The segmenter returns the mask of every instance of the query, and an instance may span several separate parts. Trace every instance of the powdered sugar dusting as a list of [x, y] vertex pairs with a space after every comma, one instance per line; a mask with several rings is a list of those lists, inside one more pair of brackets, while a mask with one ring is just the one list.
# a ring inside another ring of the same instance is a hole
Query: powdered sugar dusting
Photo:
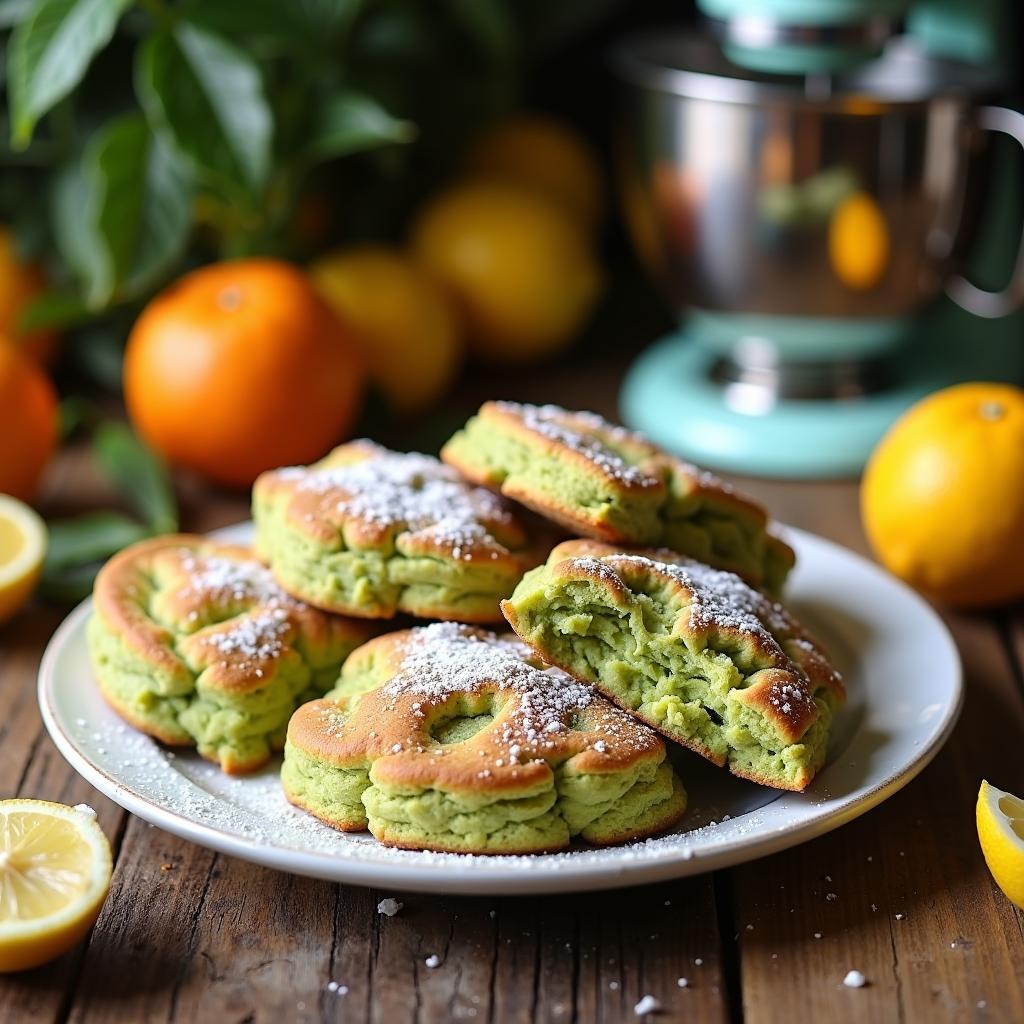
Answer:
[[386, 530], [424, 532], [437, 541], [451, 547], [454, 557], [469, 560], [480, 545], [502, 547], [487, 527], [495, 525], [512, 526], [512, 516], [500, 498], [487, 490], [469, 485], [452, 469], [432, 457], [418, 453], [396, 453], [378, 448], [378, 454], [348, 465], [288, 469], [279, 472], [280, 478], [298, 481], [298, 489], [337, 499], [334, 510], [339, 516], [379, 527]]
[[[616, 584], [621, 581], [617, 570], [624, 568], [669, 575], [690, 592], [687, 626], [696, 632], [714, 629], [737, 631], [757, 638], [779, 662], [801, 678], [806, 678], [804, 671], [783, 650], [780, 641], [799, 633], [800, 627], [784, 607], [750, 586], [734, 573], [713, 568], [695, 560], [679, 558], [671, 562], [656, 560], [642, 555], [621, 553], [598, 557], [584, 555], [571, 561], [586, 573]], [[802, 697], [792, 686], [789, 692], [781, 694], [782, 699]], [[808, 641], [800, 638], [809, 651], [817, 651]]]
[[254, 560], [234, 559], [218, 555], [198, 553], [183, 546], [179, 550], [182, 568], [189, 578], [179, 591], [179, 596], [183, 598], [193, 597], [226, 605], [229, 601], [294, 606], [299, 603], [281, 588], [268, 569]]
[[644, 435], [611, 423], [597, 414], [589, 411], [571, 411], [553, 404], [539, 406], [505, 401], [491, 403], [500, 411], [517, 416], [527, 428], [548, 439], [563, 444], [584, 456], [608, 477], [633, 486], [656, 487], [662, 485], [661, 477], [652, 471], [633, 464], [612, 446], [629, 445], [646, 450], [646, 457], [670, 458], [673, 470], [690, 477], [701, 486], [733, 494], [732, 487], [711, 473], [692, 464], [666, 455]]
[[[253, 669], [258, 678], [262, 671], [258, 664], [279, 657], [292, 626], [292, 613], [310, 610], [282, 589], [267, 569], [254, 560], [229, 558], [221, 555], [200, 553], [185, 547], [179, 549], [180, 567], [188, 578], [175, 594], [177, 601], [196, 606], [210, 606], [232, 617], [203, 633], [200, 642], [215, 649], [227, 658], [246, 659], [238, 667]], [[190, 621], [198, 621], [199, 613], [194, 610], [187, 615]]]
[[517, 416], [527, 428], [545, 438], [564, 445], [583, 456], [609, 478], [633, 486], [654, 488], [662, 485], [662, 481], [658, 476], [631, 464], [610, 445], [616, 443], [650, 444], [642, 436], [612, 424], [596, 414], [588, 412], [571, 412], [559, 406], [550, 404], [539, 406], [502, 401], [493, 403], [500, 411]]
[[[497, 759], [481, 763], [480, 772], [513, 767], [545, 756], [572, 727], [573, 716], [599, 701], [603, 714], [592, 728], [600, 731], [586, 743], [595, 753], [611, 755], [625, 749], [646, 749], [658, 741], [655, 732], [605, 701], [590, 687], [558, 669], [540, 666], [534, 653], [522, 642], [456, 623], [444, 622], [409, 630], [398, 672], [379, 689], [393, 712], [397, 700], [414, 695], [423, 699], [411, 705], [417, 718], [422, 704], [437, 704], [463, 693], [479, 693], [490, 687], [515, 693], [516, 708], [501, 716], [501, 724], [490, 734], [500, 754]], [[337, 711], [328, 704], [323, 714], [339, 716]], [[410, 737], [409, 745], [418, 750], [419, 741]]]

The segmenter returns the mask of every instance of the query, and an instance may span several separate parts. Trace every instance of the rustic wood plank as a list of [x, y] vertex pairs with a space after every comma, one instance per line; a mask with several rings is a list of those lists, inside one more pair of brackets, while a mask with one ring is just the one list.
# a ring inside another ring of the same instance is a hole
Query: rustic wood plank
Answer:
[[[968, 697], [962, 721], [947, 748], [919, 780], [865, 818], [815, 842], [734, 871], [741, 942], [745, 1019], [752, 1024], [830, 1013], [850, 1021], [909, 1020], [1024, 1019], [1024, 941], [1017, 916], [988, 878], [976, 837], [972, 812], [981, 777], [998, 773], [1020, 774], [1019, 743], [1024, 731], [1024, 704], [1013, 680], [1006, 652], [993, 625], [982, 618], [951, 619], [967, 668]], [[850, 968], [862, 971], [871, 983], [864, 989], [845, 989], [841, 981]]]
[[[62, 616], [56, 610], [32, 606], [0, 629], [0, 798], [18, 796], [52, 800], [69, 804], [88, 803], [97, 810], [100, 823], [117, 852], [119, 837], [126, 817], [125, 812], [90, 787], [63, 761], [43, 729], [36, 697], [36, 680], [42, 649]], [[85, 942], [50, 964], [12, 977], [0, 977], [0, 1020], [41, 1022], [61, 1019], [80, 969]]]

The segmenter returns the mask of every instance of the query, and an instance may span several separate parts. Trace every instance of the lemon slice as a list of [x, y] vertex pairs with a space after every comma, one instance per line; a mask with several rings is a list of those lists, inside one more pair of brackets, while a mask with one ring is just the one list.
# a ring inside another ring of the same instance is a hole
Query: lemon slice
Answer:
[[21, 970], [46, 963], [72, 947], [88, 932], [95, 920], [109, 888], [112, 869], [111, 848], [91, 808], [25, 799], [0, 800], [0, 972]]
[[985, 860], [994, 879], [1007, 898], [1019, 908], [1024, 909], [1024, 800], [998, 789], [983, 781], [979, 793], [976, 812], [978, 833]]
[[41, 573], [46, 548], [47, 532], [42, 519], [29, 507], [15, 498], [0, 494], [0, 624], [15, 613], [28, 600]]

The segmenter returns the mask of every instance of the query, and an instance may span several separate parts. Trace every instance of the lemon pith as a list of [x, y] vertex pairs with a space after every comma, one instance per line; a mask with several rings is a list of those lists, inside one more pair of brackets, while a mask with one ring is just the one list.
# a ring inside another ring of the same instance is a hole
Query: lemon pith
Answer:
[[983, 781], [979, 793], [976, 811], [978, 834], [985, 860], [994, 879], [1007, 898], [1019, 908], [1024, 909], [1024, 800], [990, 785], [987, 781]]
[[16, 799], [0, 801], [0, 973], [21, 970], [45, 963], [69, 949], [85, 935], [94, 923], [109, 887], [112, 868], [111, 848], [92, 811], [44, 801]]
[[42, 520], [31, 508], [15, 498], [0, 494], [0, 623], [2, 623], [23, 605], [33, 590], [40, 574], [46, 549], [46, 528]]

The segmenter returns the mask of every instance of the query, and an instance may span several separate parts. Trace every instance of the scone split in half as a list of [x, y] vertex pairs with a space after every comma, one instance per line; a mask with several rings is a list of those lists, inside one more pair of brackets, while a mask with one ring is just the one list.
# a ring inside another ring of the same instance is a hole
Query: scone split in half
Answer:
[[640, 434], [615, 426], [593, 413], [569, 411], [553, 405], [539, 406], [492, 400], [443, 446], [442, 459], [475, 483], [491, 487], [580, 536], [629, 545], [665, 546], [714, 566], [736, 572], [753, 585], [774, 593], [779, 592], [795, 559], [792, 549], [771, 530], [765, 510], [717, 477], [667, 453]]
[[369, 829], [381, 843], [405, 848], [484, 854], [525, 854], [564, 849], [575, 835], [597, 844], [617, 843], [662, 832], [682, 817], [686, 793], [666, 758], [665, 744], [656, 734], [565, 673], [544, 666], [523, 643], [462, 624], [438, 623], [377, 638], [361, 650], [356, 664], [329, 696], [300, 707], [290, 722], [281, 779], [288, 799], [342, 831]]
[[666, 735], [740, 776], [777, 789], [804, 790], [824, 762], [833, 711], [846, 699], [842, 680], [819, 647], [782, 606], [744, 583], [739, 577], [665, 550], [629, 551], [592, 541], [569, 541], [554, 548], [546, 564], [528, 572], [502, 609], [513, 628], [543, 659], [596, 686], [611, 699]]

